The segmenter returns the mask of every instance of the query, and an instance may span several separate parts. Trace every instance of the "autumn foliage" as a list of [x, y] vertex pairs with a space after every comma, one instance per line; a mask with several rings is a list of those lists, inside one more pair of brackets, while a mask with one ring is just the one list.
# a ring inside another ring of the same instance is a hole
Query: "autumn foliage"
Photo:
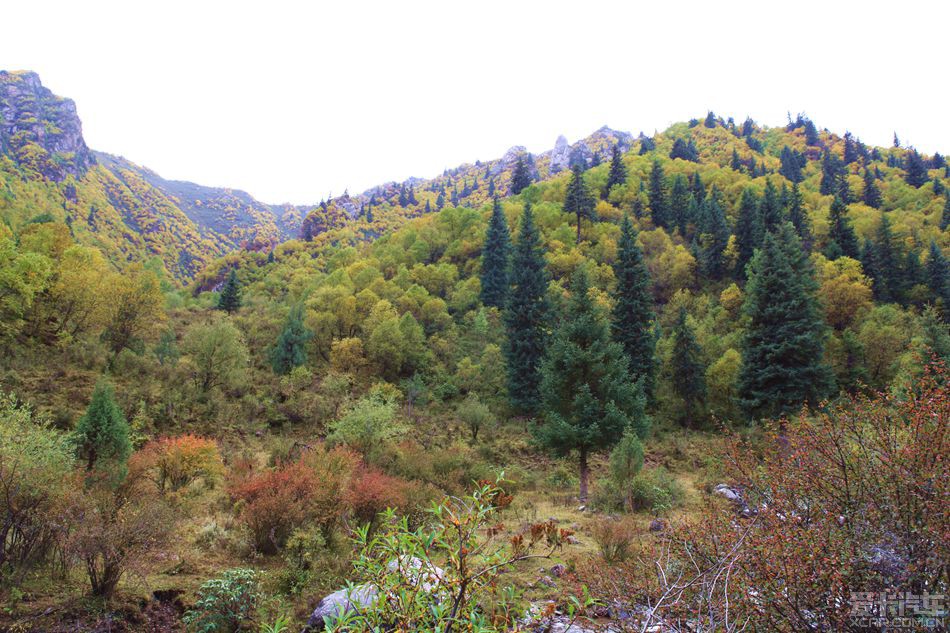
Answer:
[[161, 493], [178, 491], [200, 478], [211, 484], [224, 473], [224, 466], [215, 441], [189, 434], [177, 437], [166, 437], [151, 441], [132, 457], [129, 468], [143, 471], [153, 480]]

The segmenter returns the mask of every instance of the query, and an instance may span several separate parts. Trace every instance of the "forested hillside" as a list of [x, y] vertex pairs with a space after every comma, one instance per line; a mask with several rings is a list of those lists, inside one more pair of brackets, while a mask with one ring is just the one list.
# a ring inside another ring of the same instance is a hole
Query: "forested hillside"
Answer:
[[[31, 111], [21, 103], [1, 139], [0, 275], [0, 484], [4, 489], [3, 622], [30, 630], [233, 630], [305, 624], [319, 598], [352, 580], [380, 590], [335, 630], [540, 630], [573, 622], [634, 630], [775, 630], [840, 630], [846, 626], [852, 590], [947, 593], [947, 379], [950, 350], [950, 171], [943, 158], [900, 145], [870, 148], [853, 135], [820, 129], [803, 114], [776, 128], [709, 114], [648, 137], [602, 129], [580, 142], [534, 156], [517, 147], [498, 160], [461, 166], [432, 179], [394, 183], [283, 215], [243, 194], [165, 180], [120, 158], [63, 149], [52, 140], [69, 131], [24, 127]], [[0, 73], [5, 118], [12, 86], [31, 77]]]

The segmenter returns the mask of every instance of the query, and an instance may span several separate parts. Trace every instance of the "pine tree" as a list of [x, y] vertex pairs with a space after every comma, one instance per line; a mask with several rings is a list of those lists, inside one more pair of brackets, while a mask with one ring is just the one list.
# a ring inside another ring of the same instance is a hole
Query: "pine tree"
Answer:
[[797, 182], [792, 187], [791, 191], [788, 197], [788, 217], [800, 239], [806, 251], [810, 251], [812, 246], [811, 224], [807, 213], [804, 208], [803, 198]]
[[735, 171], [741, 171], [742, 165], [739, 155], [736, 149], [733, 149], [730, 166]]
[[581, 229], [582, 219], [594, 220], [594, 207], [595, 201], [584, 179], [583, 172], [579, 165], [575, 165], [572, 170], [572, 176], [567, 188], [564, 206], [566, 212], [575, 214], [577, 221], [576, 243], [579, 244], [581, 240]]
[[803, 179], [802, 169], [803, 165], [799, 154], [786, 145], [783, 148], [781, 155], [781, 165], [779, 173], [789, 180], [794, 183], [800, 183]]
[[499, 199], [495, 197], [493, 205], [493, 210], [489, 223], [482, 253], [481, 280], [481, 291], [480, 298], [484, 305], [503, 308], [507, 300], [509, 279], [510, 236], [506, 218], [503, 212]]
[[697, 203], [702, 203], [706, 197], [705, 186], [698, 171], [692, 174], [690, 178], [690, 190]]
[[217, 309], [222, 310], [231, 315], [241, 307], [240, 287], [236, 275], [236, 271], [232, 269], [219, 295], [217, 305]]
[[875, 236], [876, 242], [874, 246], [875, 262], [879, 276], [880, 287], [877, 294], [880, 300], [886, 302], [896, 300], [900, 294], [901, 276], [898, 247], [892, 233], [889, 220], [886, 214], [882, 212], [880, 222]]
[[744, 310], [749, 322], [743, 343], [743, 361], [739, 379], [740, 404], [749, 416], [755, 418], [771, 417], [794, 412], [804, 403], [816, 403], [829, 393], [833, 385], [830, 368], [823, 363], [825, 325], [815, 296], [817, 287], [809, 261], [791, 225], [786, 224], [776, 233], [767, 233], [762, 247], [750, 263]]
[[615, 144], [612, 151], [612, 157], [606, 185], [603, 196], [606, 200], [611, 190], [615, 186], [625, 184], [628, 176], [626, 167], [623, 162], [619, 144]]
[[884, 303], [890, 302], [892, 298], [890, 290], [882, 272], [876, 248], [874, 244], [871, 240], [866, 238], [863, 244], [860, 256], [863, 274], [873, 281], [872, 289], [874, 300]]
[[685, 237], [687, 233], [687, 227], [689, 216], [689, 206], [691, 197], [686, 179], [681, 175], [677, 175], [674, 180], [670, 195], [670, 212], [673, 220], [681, 235]]
[[95, 387], [89, 406], [77, 425], [73, 437], [79, 457], [85, 461], [87, 471], [98, 469], [105, 469], [113, 471], [121, 477], [125, 471], [125, 464], [132, 451], [129, 435], [129, 428], [125, 417], [115, 401], [113, 386], [102, 379]]
[[511, 191], [513, 195], [518, 195], [531, 184], [532, 180], [531, 173], [523, 155], [519, 155], [514, 166], [511, 179]]
[[839, 196], [845, 204], [850, 203], [850, 191], [847, 179], [847, 170], [839, 158], [829, 150], [826, 150], [822, 161], [822, 176], [820, 184], [820, 194], [827, 195]]
[[864, 188], [862, 197], [863, 203], [875, 209], [880, 208], [882, 201], [881, 193], [876, 183], [876, 179], [869, 169], [865, 169], [864, 174]]
[[702, 361], [702, 349], [696, 341], [694, 332], [687, 322], [687, 313], [685, 308], [680, 308], [678, 319], [672, 331], [673, 347], [671, 362], [672, 382], [675, 393], [684, 401], [684, 417], [681, 422], [688, 427], [694, 427], [697, 418], [704, 407], [706, 398], [705, 367]]
[[313, 333], [304, 326], [303, 319], [303, 308], [300, 304], [292, 308], [285, 323], [284, 328], [271, 352], [271, 364], [274, 372], [281, 375], [286, 375], [296, 367], [301, 366], [306, 363], [306, 343], [313, 337]]
[[617, 259], [613, 267], [616, 281], [612, 319], [612, 338], [621, 344], [629, 360], [629, 370], [633, 379], [641, 381], [646, 398], [652, 401], [655, 382], [655, 339], [653, 333], [653, 310], [652, 283], [640, 248], [636, 240], [636, 231], [626, 215], [621, 223], [621, 234], [618, 243]]
[[761, 219], [763, 232], [774, 231], [783, 223], [782, 210], [782, 206], [777, 191], [771, 181], [767, 179], [765, 190], [759, 206], [759, 216]]
[[830, 208], [829, 223], [829, 242], [825, 252], [827, 258], [833, 260], [845, 256], [855, 259], [859, 259], [859, 245], [847, 213], [847, 207], [840, 198], [836, 196]]
[[579, 458], [580, 502], [587, 502], [589, 474], [588, 457], [595, 451], [609, 448], [619, 441], [627, 429], [634, 430], [641, 439], [647, 433], [649, 421], [645, 414], [645, 400], [638, 384], [631, 380], [622, 346], [610, 340], [607, 323], [589, 295], [588, 275], [583, 266], [574, 273], [567, 310], [543, 361], [541, 390], [545, 422], [535, 431], [539, 443], [556, 454], [565, 455], [576, 452]]
[[722, 279], [728, 273], [724, 255], [730, 236], [730, 230], [721, 204], [718, 198], [718, 193], [714, 188], [703, 204], [701, 209], [700, 250], [700, 265], [704, 274], [714, 280]]
[[806, 120], [804, 128], [805, 130], [805, 136], [806, 144], [810, 146], [816, 146], [819, 141], [819, 137], [817, 129], [813, 122], [810, 120]]
[[740, 202], [740, 206], [735, 228], [736, 242], [738, 253], [736, 264], [736, 277], [741, 280], [746, 278], [746, 267], [762, 240], [763, 228], [759, 214], [758, 203], [756, 195], [749, 187], [743, 190]]
[[950, 265], [935, 241], [931, 240], [926, 269], [927, 284], [935, 301], [939, 302], [942, 308], [945, 320], [950, 324], [950, 286]]
[[906, 182], [912, 186], [918, 188], [930, 181], [926, 163], [915, 148], [910, 151], [906, 154], [905, 177]]
[[942, 214], [939, 226], [941, 230], [947, 230], [948, 227], [950, 227], [950, 195], [947, 195]]
[[654, 161], [651, 171], [649, 181], [649, 191], [648, 193], [649, 205], [654, 225], [668, 229], [671, 221], [669, 211], [664, 173], [663, 168], [658, 161]]
[[850, 132], [846, 132], [844, 136], [844, 140], [843, 161], [846, 166], [857, 161], [859, 157], [858, 155], [857, 148], [852, 135]]
[[548, 279], [538, 231], [534, 223], [530, 204], [526, 204], [522, 219], [517, 243], [513, 246], [511, 276], [511, 287], [504, 317], [507, 335], [505, 350], [509, 401], [516, 411], [531, 415], [538, 412], [540, 404], [541, 361], [544, 353], [549, 309], [546, 297]]

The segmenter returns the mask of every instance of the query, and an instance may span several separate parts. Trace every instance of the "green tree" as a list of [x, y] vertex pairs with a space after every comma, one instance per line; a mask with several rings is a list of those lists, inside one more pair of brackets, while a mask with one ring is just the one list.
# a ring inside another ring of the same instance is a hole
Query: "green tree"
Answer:
[[576, 451], [578, 455], [580, 480], [579, 499], [585, 504], [588, 496], [589, 469], [588, 458], [593, 451], [613, 447], [629, 427], [642, 438], [649, 428], [642, 388], [632, 380], [627, 369], [627, 360], [620, 345], [610, 340], [607, 323], [589, 295], [588, 274], [582, 266], [574, 274], [567, 310], [544, 359], [541, 389], [545, 422], [535, 431], [539, 444], [557, 454], [565, 455]]
[[104, 468], [124, 474], [125, 463], [132, 451], [127, 421], [115, 400], [113, 386], [101, 379], [94, 389], [90, 403], [84, 415], [80, 419], [74, 432], [73, 440], [77, 448], [78, 456], [85, 461], [87, 471]]
[[788, 217], [800, 239], [806, 251], [811, 251], [812, 241], [811, 224], [807, 212], [804, 208], [803, 198], [798, 183], [794, 183], [788, 198]]
[[530, 204], [526, 204], [522, 217], [518, 240], [513, 249], [511, 281], [512, 285], [504, 316], [507, 335], [504, 351], [507, 364], [507, 384], [510, 403], [515, 410], [522, 413], [533, 414], [538, 411], [540, 404], [539, 386], [541, 381], [540, 366], [544, 354], [549, 307], [546, 297], [548, 279], [543, 255], [541, 251], [539, 233], [534, 223]]
[[720, 201], [718, 192], [714, 187], [711, 194], [707, 196], [700, 209], [700, 217], [699, 221], [700, 229], [699, 242], [700, 250], [699, 259], [702, 272], [711, 279], [718, 280], [723, 278], [728, 272], [724, 254], [730, 238], [730, 229]]
[[843, 256], [858, 259], [860, 255], [858, 240], [847, 213], [847, 207], [841, 197], [836, 195], [830, 209], [829, 220], [829, 241], [825, 251], [826, 257], [833, 260]]
[[495, 197], [482, 253], [481, 280], [481, 293], [480, 297], [484, 305], [502, 308], [506, 303], [509, 287], [510, 236], [506, 218], [503, 212], [499, 199]]
[[218, 297], [217, 308], [231, 314], [238, 310], [241, 306], [240, 287], [237, 278], [236, 271], [232, 269]]
[[905, 156], [905, 179], [908, 184], [914, 187], [918, 188], [929, 182], [930, 180], [926, 163], [916, 150], [912, 148]]
[[613, 266], [616, 280], [612, 324], [612, 335], [614, 340], [622, 345], [629, 361], [628, 368], [633, 378], [640, 381], [648, 401], [653, 398], [655, 379], [655, 338], [653, 334], [653, 310], [652, 283], [641, 250], [636, 241], [636, 232], [626, 215], [621, 225], [621, 233], [618, 245], [617, 260]]
[[776, 233], [767, 234], [763, 246], [755, 255], [750, 263], [744, 310], [749, 322], [743, 343], [743, 363], [739, 381], [740, 403], [749, 416], [757, 418], [774, 416], [792, 412], [804, 403], [816, 403], [830, 392], [831, 385], [830, 370], [823, 362], [825, 327], [816, 298], [817, 284], [809, 261], [791, 225], [786, 224]]
[[880, 190], [877, 185], [875, 176], [869, 169], [865, 169], [863, 178], [864, 180], [864, 186], [862, 200], [866, 205], [876, 209], [881, 207], [882, 202], [882, 198]]
[[532, 179], [529, 167], [523, 155], [519, 155], [513, 168], [511, 180], [511, 191], [513, 195], [517, 195], [532, 183]]
[[738, 215], [735, 226], [736, 244], [738, 254], [736, 262], [736, 277], [743, 280], [746, 276], [746, 267], [751, 260], [756, 249], [760, 245], [763, 234], [763, 228], [759, 212], [759, 207], [756, 195], [750, 188], [746, 188], [741, 195]]
[[945, 231], [950, 225], [950, 193], [948, 193], [946, 199], [940, 221], [939, 226], [941, 230]]
[[685, 237], [687, 233], [687, 226], [689, 219], [689, 208], [691, 197], [686, 179], [681, 175], [677, 175], [674, 179], [670, 194], [670, 210], [671, 216], [681, 235]]
[[654, 161], [652, 167], [649, 179], [648, 194], [650, 210], [654, 225], [658, 227], [669, 228], [671, 221], [668, 202], [664, 171], [659, 161]]
[[945, 320], [950, 324], [950, 265], [935, 241], [931, 240], [926, 269], [927, 284], [930, 289], [934, 299], [941, 303]]
[[225, 320], [192, 326], [184, 336], [182, 350], [186, 357], [184, 361], [190, 373], [196, 389], [202, 394], [206, 394], [215, 389], [227, 389], [238, 385], [244, 377], [248, 360], [248, 352], [241, 333], [229, 320]]
[[696, 419], [704, 408], [706, 398], [705, 365], [702, 359], [702, 350], [696, 340], [695, 335], [687, 320], [686, 308], [680, 308], [678, 319], [673, 329], [673, 348], [671, 362], [672, 382], [675, 393], [681, 398], [684, 404], [684, 426], [694, 427]]
[[306, 344], [313, 337], [313, 333], [304, 326], [303, 319], [303, 308], [301, 304], [292, 307], [274, 348], [271, 352], [271, 364], [274, 372], [281, 375], [289, 374], [293, 368], [303, 365], [306, 361]]
[[759, 206], [759, 216], [761, 220], [763, 229], [766, 232], [775, 231], [783, 221], [782, 213], [783, 209], [779, 197], [778, 192], [770, 180], [767, 180], [765, 190]]
[[873, 253], [875, 257], [876, 279], [880, 286], [877, 290], [877, 299], [886, 302], [896, 300], [901, 292], [901, 274], [898, 247], [890, 227], [890, 222], [886, 213], [882, 212], [881, 219], [876, 233]]
[[572, 170], [572, 176], [567, 188], [564, 206], [566, 212], [575, 214], [577, 221], [576, 243], [579, 244], [581, 240], [581, 227], [582, 219], [594, 220], [594, 208], [595, 200], [584, 179], [583, 172], [579, 165], [575, 165]]
[[606, 199], [614, 186], [626, 184], [628, 175], [626, 167], [623, 162], [622, 155], [619, 144], [615, 144], [612, 150], [612, 157], [606, 185], [603, 197]]

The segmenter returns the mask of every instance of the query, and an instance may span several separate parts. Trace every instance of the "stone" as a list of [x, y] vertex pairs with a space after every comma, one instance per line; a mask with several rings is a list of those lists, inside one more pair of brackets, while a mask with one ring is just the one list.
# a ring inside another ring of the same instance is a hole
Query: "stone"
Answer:
[[649, 529], [650, 532], [661, 532], [667, 528], [667, 522], [659, 518], [655, 518], [650, 522]]
[[551, 152], [550, 163], [550, 173], [555, 174], [568, 168], [570, 157], [570, 147], [566, 138], [562, 135], [557, 138], [554, 148]]
[[376, 601], [378, 591], [376, 587], [370, 584], [366, 584], [337, 591], [321, 599], [315, 608], [307, 622], [305, 631], [321, 631], [325, 629], [327, 619], [333, 621], [358, 608], [368, 607]]
[[719, 484], [713, 489], [713, 494], [723, 497], [730, 501], [737, 502], [741, 499], [738, 493], [725, 484]]
[[554, 565], [550, 570], [550, 572], [553, 576], [558, 578], [562, 577], [566, 570], [565, 565], [559, 563]]

